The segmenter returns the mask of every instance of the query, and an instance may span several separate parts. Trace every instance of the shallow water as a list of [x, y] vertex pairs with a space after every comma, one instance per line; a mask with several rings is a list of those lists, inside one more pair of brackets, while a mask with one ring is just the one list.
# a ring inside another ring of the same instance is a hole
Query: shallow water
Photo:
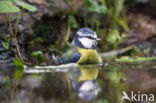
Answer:
[[[155, 103], [156, 99], [156, 62], [152, 62], [132, 63], [110, 63], [107, 65], [103, 66], [89, 65], [85, 65], [74, 68], [71, 68], [66, 71], [57, 71], [52, 70], [51, 72], [43, 73], [25, 73], [21, 79], [17, 80], [13, 79], [13, 72], [5, 65], [1, 66], [0, 77], [0, 103], [86, 103], [84, 102], [93, 103]], [[122, 99], [123, 95], [126, 95], [130, 98], [126, 99]]]

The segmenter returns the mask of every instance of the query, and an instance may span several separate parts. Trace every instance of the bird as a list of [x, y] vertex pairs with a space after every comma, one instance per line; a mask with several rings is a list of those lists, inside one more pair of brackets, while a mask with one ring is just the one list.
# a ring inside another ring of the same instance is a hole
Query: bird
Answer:
[[63, 64], [72, 63], [76, 63], [81, 65], [82, 64], [98, 64], [102, 63], [102, 60], [96, 49], [97, 45], [97, 43], [100, 39], [99, 37], [98, 39], [96, 32], [87, 27], [85, 27], [78, 29], [78, 30], [71, 43], [71, 48], [61, 56], [59, 57], [57, 57], [53, 55], [53, 59], [56, 64]]

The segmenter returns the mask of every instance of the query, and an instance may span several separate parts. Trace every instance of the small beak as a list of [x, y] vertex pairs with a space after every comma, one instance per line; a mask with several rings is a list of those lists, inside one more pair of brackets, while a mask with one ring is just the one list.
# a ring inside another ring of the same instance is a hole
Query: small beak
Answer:
[[100, 38], [96, 38], [97, 41], [102, 40]]

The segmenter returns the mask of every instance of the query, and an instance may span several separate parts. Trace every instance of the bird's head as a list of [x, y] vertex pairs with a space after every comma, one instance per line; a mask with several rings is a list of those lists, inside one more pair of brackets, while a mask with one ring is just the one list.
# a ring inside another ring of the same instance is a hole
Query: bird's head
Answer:
[[75, 46], [88, 49], [95, 49], [97, 45], [97, 41], [100, 40], [97, 36], [96, 32], [95, 32], [89, 28], [85, 27], [86, 28], [81, 28], [77, 31], [75, 36], [72, 42], [72, 45]]

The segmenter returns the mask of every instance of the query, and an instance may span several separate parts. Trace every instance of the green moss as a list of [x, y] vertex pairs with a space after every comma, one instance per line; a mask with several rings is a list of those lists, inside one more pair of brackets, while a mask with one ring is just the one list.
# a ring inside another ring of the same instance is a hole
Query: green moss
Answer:
[[124, 56], [122, 57], [121, 57], [115, 60], [118, 62], [140, 62], [147, 61], [156, 60], [156, 57], [135, 57], [131, 58], [133, 57]]

